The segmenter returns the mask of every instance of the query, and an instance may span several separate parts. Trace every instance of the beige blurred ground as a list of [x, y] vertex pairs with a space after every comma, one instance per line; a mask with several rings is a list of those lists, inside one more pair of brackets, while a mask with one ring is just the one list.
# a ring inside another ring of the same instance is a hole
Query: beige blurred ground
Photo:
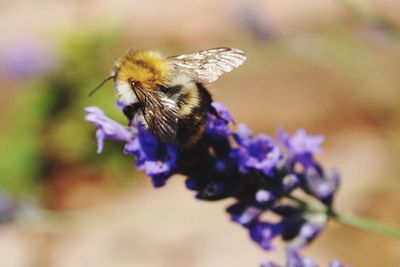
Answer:
[[[223, 45], [243, 48], [248, 54], [248, 60], [244, 66], [219, 80], [211, 89], [216, 100], [223, 102], [231, 111], [238, 122], [247, 122], [256, 133], [265, 132], [273, 135], [276, 128], [281, 126], [291, 131], [302, 126], [312, 133], [324, 133], [327, 139], [321, 160], [326, 165], [339, 167], [343, 174], [343, 183], [337, 202], [339, 210], [357, 213], [378, 220], [400, 226], [399, 174], [400, 138], [400, 68], [399, 43], [390, 40], [370, 41], [362, 30], [356, 35], [359, 39], [350, 46], [340, 41], [327, 41], [320, 36], [341, 35], [330, 31], [332, 24], [345, 21], [357, 28], [357, 20], [334, 1], [252, 1], [260, 14], [273, 28], [279, 40], [269, 42], [254, 41], [251, 35], [235, 19], [236, 6], [241, 5], [238, 1], [147, 1], [57, 1], [0, 1], [1, 44], [16, 38], [31, 37], [49, 39], [81, 27], [97, 27], [104, 23], [110, 27], [121, 27], [125, 33], [143, 47], [155, 47], [176, 54], [176, 48], [158, 46], [165, 43], [163, 39], [176, 40], [192, 50]], [[65, 206], [80, 208], [76, 211], [66, 211], [69, 215], [38, 222], [26, 222], [0, 228], [0, 266], [14, 267], [131, 266], [151, 267], [156, 266], [256, 266], [261, 258], [270, 257], [249, 241], [244, 230], [228, 221], [228, 217], [223, 211], [229, 202], [213, 203], [197, 202], [183, 186], [183, 179], [175, 176], [165, 188], [153, 190], [146, 177], [141, 177], [141, 184], [118, 195], [106, 193], [92, 184], [79, 187], [65, 198]], [[332, 258], [337, 257], [354, 266], [400, 266], [400, 241], [365, 233], [332, 223], [328, 229], [305, 253], [324, 265]], [[398, 23], [399, 1], [377, 1], [367, 2]]]

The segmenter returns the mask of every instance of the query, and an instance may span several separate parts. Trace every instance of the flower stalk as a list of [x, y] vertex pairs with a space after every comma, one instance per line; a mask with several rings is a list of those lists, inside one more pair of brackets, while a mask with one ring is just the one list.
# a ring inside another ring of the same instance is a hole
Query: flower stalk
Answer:
[[344, 214], [336, 211], [331, 208], [321, 209], [323, 208], [318, 208], [314, 205], [311, 204], [311, 203], [294, 196], [287, 196], [288, 198], [297, 202], [310, 212], [326, 214], [328, 218], [346, 226], [352, 227], [356, 229], [363, 230], [369, 232], [383, 235], [396, 238], [400, 238], [400, 228], [398, 228], [382, 224], [362, 217], [356, 215]]
[[353, 215], [343, 214], [336, 212], [331, 211], [327, 213], [329, 217], [339, 223], [358, 229], [370, 232], [400, 239], [400, 229], [372, 221], [368, 219]]

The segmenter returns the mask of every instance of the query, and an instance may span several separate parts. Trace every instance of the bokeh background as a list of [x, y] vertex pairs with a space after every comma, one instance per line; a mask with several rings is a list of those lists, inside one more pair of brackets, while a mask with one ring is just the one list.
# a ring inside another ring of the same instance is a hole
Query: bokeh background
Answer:
[[[396, 0], [282, 0], [278, 1], [256, 0], [131, 1], [81, 0], [60, 1], [42, 0], [0, 0], [0, 230], [0, 265], [7, 267], [139, 266], [143, 267], [196, 266], [256, 266], [261, 258], [283, 259], [281, 253], [266, 254], [249, 240], [246, 231], [231, 223], [224, 209], [231, 201], [204, 203], [195, 200], [191, 192], [184, 190], [183, 177], [173, 177], [163, 189], [153, 189], [148, 178], [134, 170], [134, 157], [122, 155], [122, 144], [108, 142], [102, 154], [96, 155], [95, 128], [83, 120], [85, 106], [94, 105], [101, 107], [109, 116], [125, 124], [125, 119], [117, 109], [111, 83], [90, 98], [87, 93], [108, 74], [115, 59], [130, 48], [156, 48], [170, 56], [220, 46], [236, 47], [245, 51], [249, 58], [242, 67], [224, 76], [210, 88], [216, 100], [225, 103], [238, 122], [245, 122], [257, 133], [275, 134], [279, 126], [291, 132], [300, 127], [313, 134], [323, 133], [326, 139], [320, 159], [326, 167], [338, 167], [344, 176], [336, 204], [339, 210], [364, 216], [395, 226], [400, 226], [400, 2]], [[331, 222], [326, 231], [303, 254], [314, 257], [322, 266], [336, 256], [352, 266], [400, 266], [400, 241], [364, 232]]]

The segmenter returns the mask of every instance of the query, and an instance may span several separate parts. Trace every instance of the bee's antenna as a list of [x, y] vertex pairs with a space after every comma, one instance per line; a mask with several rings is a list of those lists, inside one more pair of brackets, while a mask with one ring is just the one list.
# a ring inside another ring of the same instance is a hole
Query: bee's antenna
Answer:
[[106, 78], [97, 86], [93, 89], [92, 90], [88, 95], [89, 97], [91, 96], [101, 87], [108, 81], [114, 78], [115, 76], [113, 75], [111, 76], [110, 76]]

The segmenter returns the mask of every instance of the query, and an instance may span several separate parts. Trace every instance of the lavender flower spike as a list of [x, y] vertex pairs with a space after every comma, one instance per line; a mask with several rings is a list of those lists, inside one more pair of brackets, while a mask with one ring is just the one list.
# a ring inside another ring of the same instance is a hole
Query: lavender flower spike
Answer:
[[[322, 231], [326, 224], [327, 219], [325, 215], [320, 213], [310, 214], [300, 200], [291, 197], [292, 191], [303, 191], [326, 207], [330, 209], [341, 178], [336, 172], [328, 176], [324, 169], [315, 159], [314, 155], [321, 152], [320, 144], [323, 140], [323, 136], [310, 136], [303, 130], [299, 130], [292, 136], [283, 131], [279, 131], [277, 140], [264, 134], [253, 136], [249, 128], [242, 123], [233, 129], [234, 119], [221, 103], [212, 103], [214, 111], [209, 113], [206, 127], [203, 137], [191, 147], [182, 147], [177, 144], [161, 142], [149, 131], [136, 124], [129, 128], [109, 119], [99, 108], [88, 106], [86, 120], [97, 125], [98, 153], [102, 150], [105, 138], [125, 142], [124, 152], [128, 155], [134, 155], [136, 159], [136, 168], [145, 172], [151, 179], [154, 187], [162, 187], [175, 173], [187, 176], [186, 187], [194, 192], [197, 199], [209, 201], [231, 198], [236, 201], [226, 209], [233, 221], [247, 230], [251, 239], [265, 251], [274, 250], [274, 240], [279, 237], [289, 243], [286, 254], [287, 260], [286, 267], [312, 267], [317, 266], [312, 259], [299, 255], [299, 249], [313, 241]], [[267, 261], [262, 263], [262, 267], [277, 267], [282, 265]], [[335, 261], [330, 266], [342, 267], [341, 262]], [[297, 168], [300, 163], [304, 168]]]
[[127, 141], [131, 140], [135, 136], [137, 132], [135, 128], [131, 128], [125, 127], [106, 116], [102, 110], [96, 107], [86, 107], [85, 110], [87, 113], [85, 120], [92, 123], [96, 125], [97, 129], [96, 133], [97, 141], [97, 153], [101, 153], [103, 149], [104, 141], [106, 139], [116, 140], [123, 141]]

